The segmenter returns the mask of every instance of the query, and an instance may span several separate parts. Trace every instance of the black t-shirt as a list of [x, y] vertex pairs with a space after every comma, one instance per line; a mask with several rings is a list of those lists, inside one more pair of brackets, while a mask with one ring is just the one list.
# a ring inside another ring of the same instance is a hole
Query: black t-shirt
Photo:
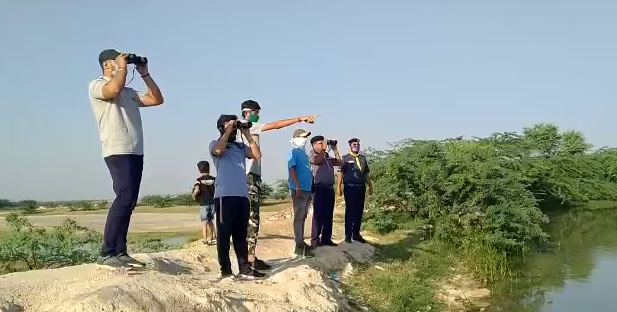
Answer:
[[340, 169], [343, 175], [343, 183], [348, 184], [365, 184], [367, 181], [366, 176], [370, 171], [366, 157], [363, 155], [358, 155], [358, 159], [360, 163], [361, 168], [359, 167], [355, 157], [351, 154], [347, 154], [342, 157], [342, 165]]
[[215, 182], [215, 178], [209, 175], [205, 175], [200, 177], [196, 179], [195, 185], [198, 185], [200, 190], [200, 194], [198, 198], [197, 198], [201, 206], [205, 205], [210, 204], [214, 202], [213, 200], [215, 192], [215, 188], [214, 184]]

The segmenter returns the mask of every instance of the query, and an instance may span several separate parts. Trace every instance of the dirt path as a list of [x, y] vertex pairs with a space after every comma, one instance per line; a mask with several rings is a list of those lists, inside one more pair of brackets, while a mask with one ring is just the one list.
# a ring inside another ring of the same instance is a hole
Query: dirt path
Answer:
[[[180, 232], [193, 231], [199, 228], [199, 217], [198, 213], [135, 213], [132, 217], [129, 232]], [[77, 221], [81, 225], [102, 232], [104, 227], [107, 215], [105, 214], [74, 214], [68, 215], [29, 216], [27, 217], [35, 226], [50, 227], [61, 225], [66, 218], [71, 218]], [[0, 231], [7, 230], [7, 225], [4, 218], [0, 218]], [[263, 217], [267, 217], [273, 213], [265, 213]]]

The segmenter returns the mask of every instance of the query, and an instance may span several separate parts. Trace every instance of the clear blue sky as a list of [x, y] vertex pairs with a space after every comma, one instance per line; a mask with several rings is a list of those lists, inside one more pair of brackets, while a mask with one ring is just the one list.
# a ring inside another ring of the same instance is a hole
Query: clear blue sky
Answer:
[[[310, 114], [322, 114], [316, 125], [302, 127], [343, 141], [353, 136], [361, 137], [363, 145], [382, 148], [389, 142], [405, 138], [443, 138], [461, 135], [484, 136], [497, 131], [518, 131], [537, 122], [554, 122], [564, 129], [582, 130], [594, 146], [617, 145], [617, 40], [617, 1], [259, 1], [205, 1], [201, 2], [125, 1], [94, 2], [90, 1], [0, 1], [0, 94], [0, 198], [46, 200], [112, 198], [111, 181], [101, 156], [101, 146], [87, 91], [89, 81], [101, 74], [96, 58], [102, 49], [113, 48], [145, 55], [150, 59], [150, 72], [165, 94], [164, 106], [142, 110], [145, 136], [145, 164], [142, 194], [187, 192], [196, 176], [196, 161], [208, 158], [207, 144], [216, 137], [215, 120], [222, 113], [238, 113], [241, 101], [253, 98], [262, 104], [262, 120], [270, 121]], [[269, 182], [286, 177], [285, 161], [293, 128], [263, 134], [262, 141], [264, 179]], [[143, 90], [139, 76], [130, 85]]]

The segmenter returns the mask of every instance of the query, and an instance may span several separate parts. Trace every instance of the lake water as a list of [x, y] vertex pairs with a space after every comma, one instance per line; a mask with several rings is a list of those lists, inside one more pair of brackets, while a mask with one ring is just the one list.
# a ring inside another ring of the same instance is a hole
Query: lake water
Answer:
[[552, 237], [552, 245], [546, 251], [529, 256], [517, 271], [517, 276], [509, 281], [493, 285], [493, 305], [486, 311], [531, 312], [578, 312], [582, 311], [609, 312], [617, 311], [617, 229], [617, 209], [607, 209], [603, 210], [577, 210], [558, 216], [552, 216], [549, 231]]

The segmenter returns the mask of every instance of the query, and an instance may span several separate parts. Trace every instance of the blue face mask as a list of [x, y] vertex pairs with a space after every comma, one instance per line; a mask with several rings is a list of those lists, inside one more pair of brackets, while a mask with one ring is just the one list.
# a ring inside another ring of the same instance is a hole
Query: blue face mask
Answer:
[[357, 154], [359, 152], [360, 148], [359, 144], [358, 146], [352, 146], [351, 149], [352, 152]]

